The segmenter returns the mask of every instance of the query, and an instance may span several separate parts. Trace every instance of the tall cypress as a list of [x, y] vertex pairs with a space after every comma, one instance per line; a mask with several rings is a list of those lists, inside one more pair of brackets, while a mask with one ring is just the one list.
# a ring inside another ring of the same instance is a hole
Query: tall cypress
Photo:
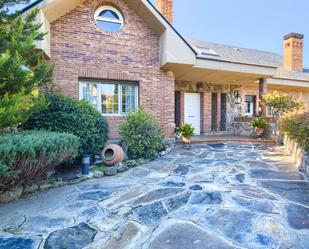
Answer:
[[19, 0], [0, 0], [0, 129], [11, 127], [15, 127], [25, 121], [34, 110], [39, 107], [39, 96], [37, 90], [50, 83], [53, 77], [53, 67], [45, 60], [44, 52], [36, 48], [35, 43], [44, 39], [45, 33], [40, 31], [42, 23], [37, 23], [36, 18], [38, 11], [37, 9], [30, 12], [26, 15], [21, 15], [20, 11], [11, 14], [7, 6], [26, 2]]

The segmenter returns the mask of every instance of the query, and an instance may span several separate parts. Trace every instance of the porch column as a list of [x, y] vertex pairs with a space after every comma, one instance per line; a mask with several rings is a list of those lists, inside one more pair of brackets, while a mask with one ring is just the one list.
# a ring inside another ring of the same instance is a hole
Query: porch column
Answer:
[[264, 78], [260, 78], [262, 79], [259, 79], [259, 116], [265, 117], [267, 114], [267, 107], [261, 103], [261, 99], [263, 95], [267, 93], [267, 84], [265, 79]]
[[211, 100], [212, 94], [209, 92], [205, 92], [201, 93], [201, 132], [205, 134], [211, 132]]

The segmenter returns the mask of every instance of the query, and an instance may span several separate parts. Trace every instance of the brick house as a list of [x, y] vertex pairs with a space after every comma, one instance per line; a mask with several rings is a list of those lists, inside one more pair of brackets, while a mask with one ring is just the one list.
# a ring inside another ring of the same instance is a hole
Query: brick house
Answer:
[[285, 92], [301, 99], [309, 106], [309, 71], [303, 69], [303, 35], [292, 33], [284, 37], [284, 56], [273, 53], [225, 45], [186, 39], [179, 34], [172, 25], [173, 19], [173, 0], [158, 0], [156, 7], [148, 0], [37, 0], [24, 9], [25, 14], [31, 9], [37, 6], [40, 10], [38, 21], [42, 23], [42, 31], [47, 33], [45, 39], [37, 44], [46, 54], [55, 65], [55, 83], [63, 93], [81, 99], [86, 99], [107, 118], [110, 126], [110, 139], [118, 139], [118, 124], [125, 119], [126, 115], [138, 106], [142, 106], [160, 121], [166, 137], [173, 138], [175, 127], [184, 122], [193, 124], [197, 134], [206, 134], [216, 132], [232, 134], [237, 133], [235, 122], [239, 117], [259, 114], [266, 115], [270, 114], [265, 106], [260, 106], [259, 99], [265, 92], [275, 90]]

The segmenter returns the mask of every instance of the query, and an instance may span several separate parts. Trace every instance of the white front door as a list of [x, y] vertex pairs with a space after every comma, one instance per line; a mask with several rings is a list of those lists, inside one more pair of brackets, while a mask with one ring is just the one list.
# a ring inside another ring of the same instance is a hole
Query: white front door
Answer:
[[200, 125], [201, 127], [200, 120], [200, 105], [201, 107], [200, 98], [200, 94], [198, 93], [185, 93], [184, 100], [184, 122], [192, 125], [195, 129], [195, 135], [200, 135]]

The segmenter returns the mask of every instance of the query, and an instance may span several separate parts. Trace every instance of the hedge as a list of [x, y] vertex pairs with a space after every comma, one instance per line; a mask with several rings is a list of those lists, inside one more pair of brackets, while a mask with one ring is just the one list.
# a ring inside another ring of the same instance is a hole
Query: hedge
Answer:
[[24, 129], [43, 129], [58, 132], [65, 132], [73, 134], [80, 138], [81, 147], [80, 148], [80, 155], [83, 153], [88, 153], [91, 155], [100, 154], [108, 138], [108, 126], [106, 118], [101, 115], [97, 110], [86, 101], [79, 101], [76, 99], [65, 96], [55, 93], [45, 95], [45, 98], [48, 106], [43, 110], [34, 113], [22, 127]]
[[302, 110], [300, 111], [296, 111], [284, 114], [284, 115], [280, 117], [278, 121], [280, 130], [291, 138], [297, 142], [302, 146], [308, 151], [309, 151], [309, 110]]
[[19, 185], [44, 174], [61, 164], [75, 158], [78, 153], [79, 143], [79, 139], [75, 136], [71, 134], [40, 131], [23, 131], [25, 132], [4, 133], [0, 134], [0, 191], [13, 186]]

